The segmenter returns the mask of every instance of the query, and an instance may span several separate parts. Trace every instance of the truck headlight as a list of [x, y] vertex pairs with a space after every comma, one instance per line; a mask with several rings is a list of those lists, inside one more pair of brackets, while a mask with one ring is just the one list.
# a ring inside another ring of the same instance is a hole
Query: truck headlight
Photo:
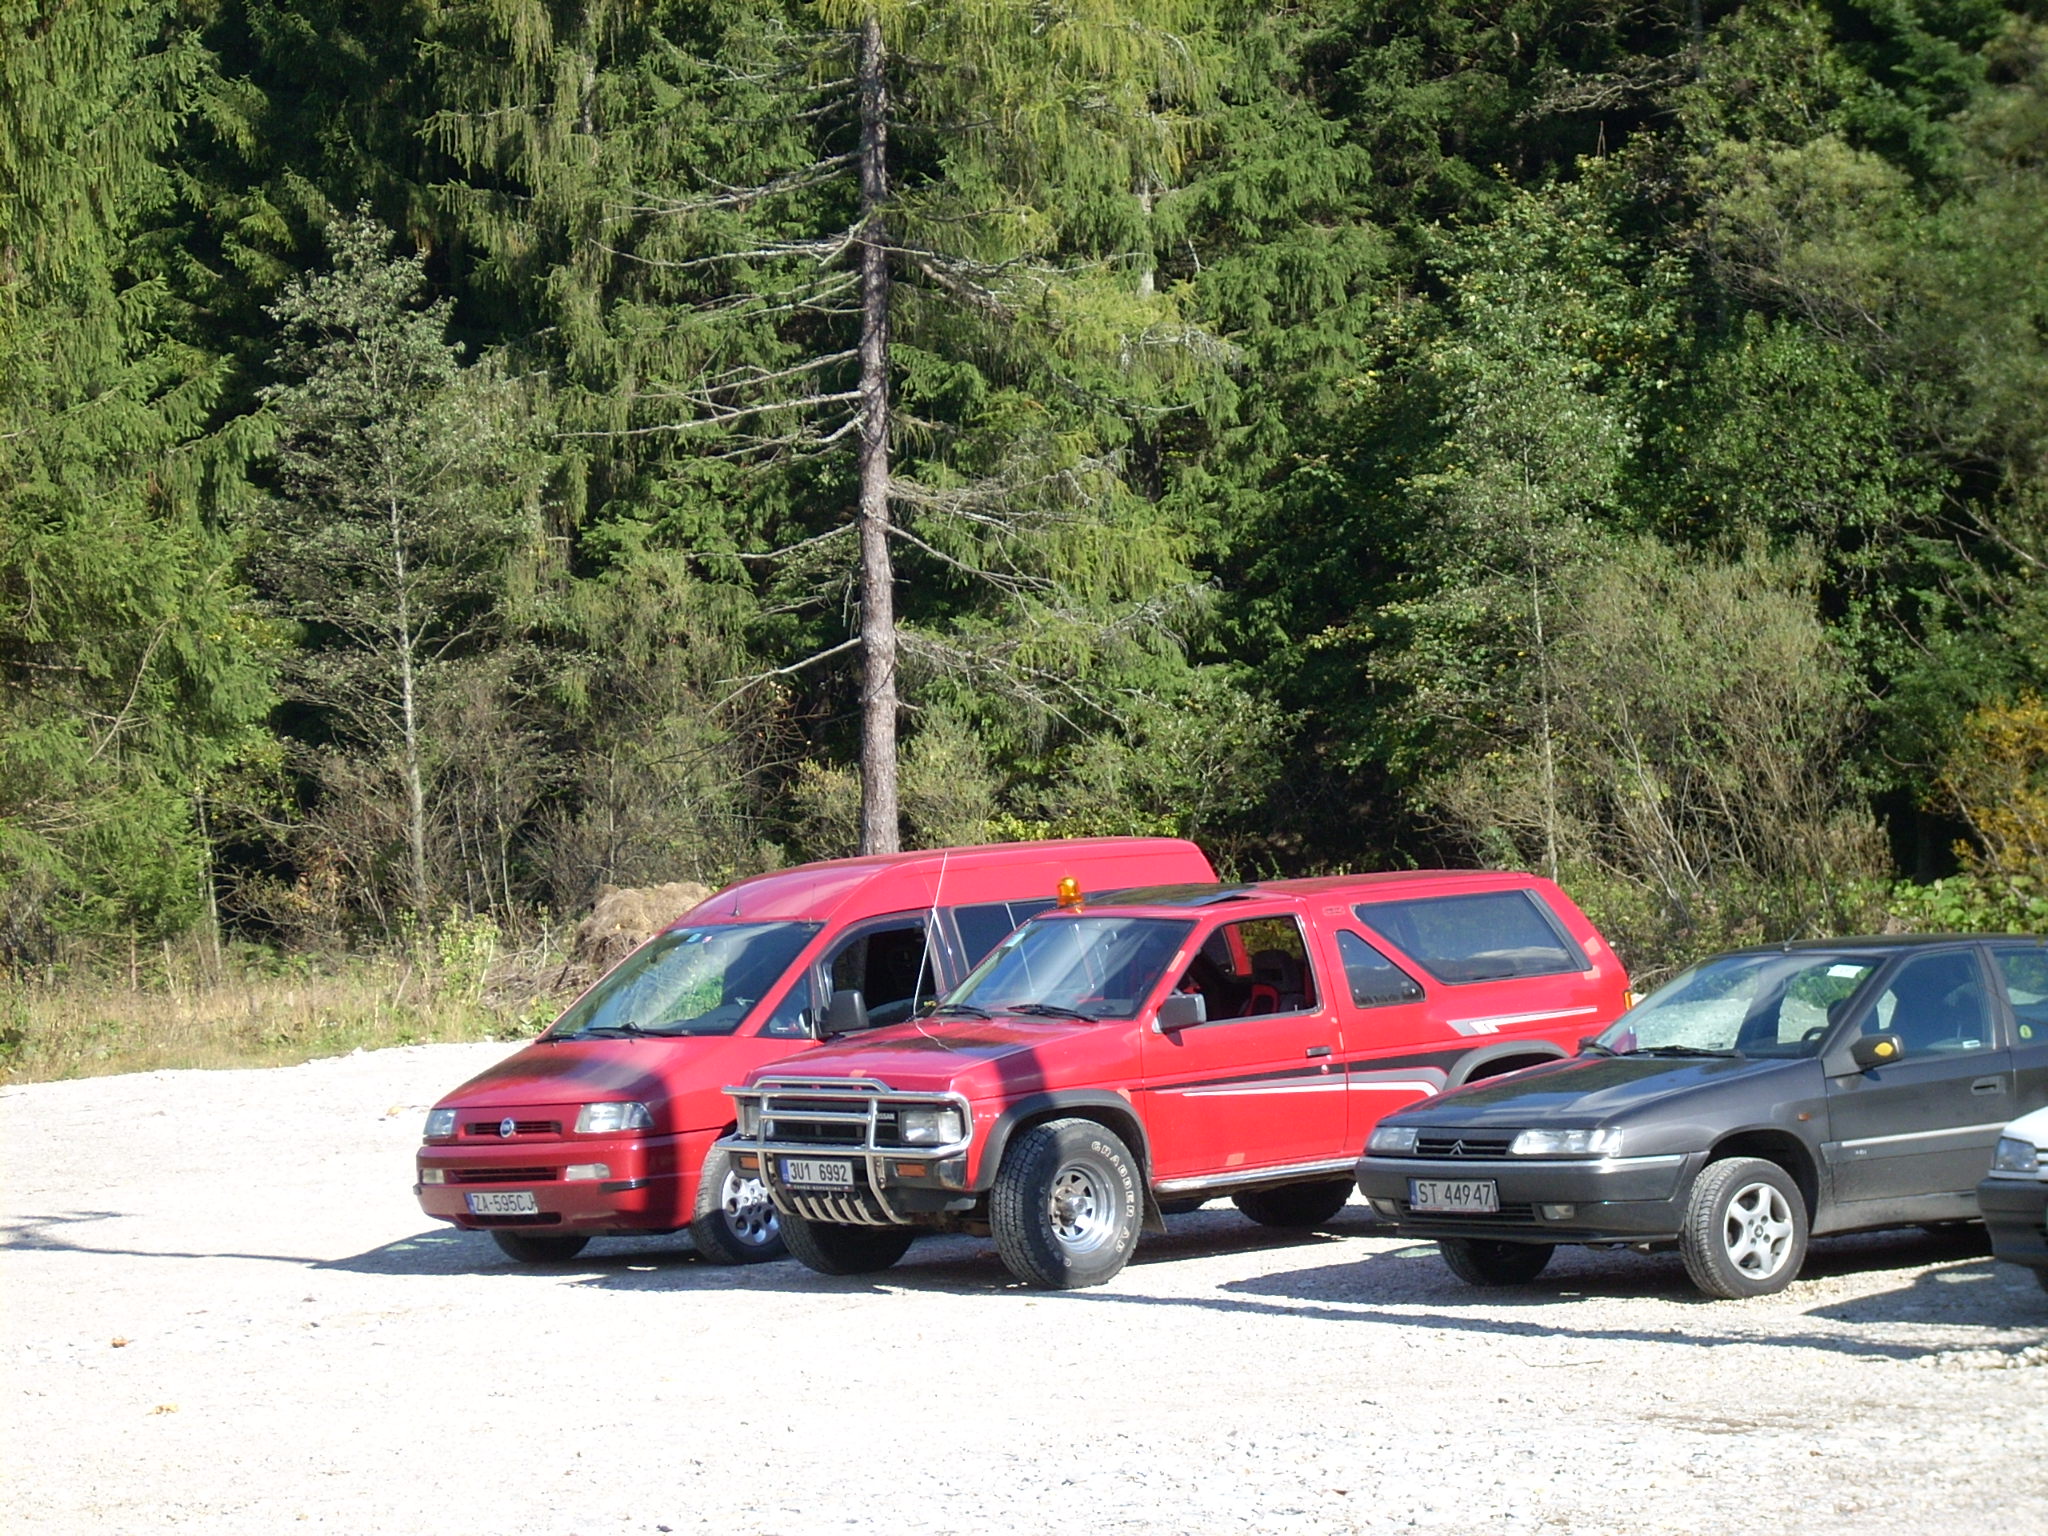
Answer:
[[423, 1134], [424, 1138], [430, 1140], [450, 1138], [457, 1134], [458, 1110], [454, 1108], [434, 1108], [427, 1113]]
[[2033, 1143], [2016, 1137], [2001, 1137], [1997, 1142], [1991, 1166], [1992, 1172], [2019, 1174], [2033, 1174], [2041, 1170], [2042, 1162], [2040, 1151]]
[[1613, 1156], [1618, 1154], [1622, 1135], [1617, 1128], [1593, 1129], [1531, 1129], [1520, 1132], [1510, 1144], [1509, 1153], [1515, 1156]]
[[934, 1145], [950, 1144], [963, 1139], [964, 1131], [961, 1113], [956, 1107], [909, 1107], [898, 1112], [899, 1139], [906, 1145]]
[[615, 1102], [588, 1103], [581, 1107], [574, 1128], [578, 1134], [603, 1134], [653, 1129], [652, 1113], [644, 1102]]
[[1372, 1131], [1368, 1145], [1368, 1152], [1386, 1154], [1405, 1154], [1414, 1152], [1419, 1134], [1418, 1127], [1380, 1124]]
[[736, 1105], [737, 1134], [747, 1138], [758, 1138], [761, 1114], [759, 1101], [749, 1100], [737, 1100]]

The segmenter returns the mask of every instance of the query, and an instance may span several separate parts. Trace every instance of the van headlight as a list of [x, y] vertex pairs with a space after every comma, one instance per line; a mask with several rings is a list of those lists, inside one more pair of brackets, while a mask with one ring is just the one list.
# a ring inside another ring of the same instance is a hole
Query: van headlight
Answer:
[[899, 1138], [904, 1145], [932, 1146], [950, 1144], [964, 1138], [963, 1116], [957, 1107], [910, 1107], [900, 1110], [898, 1118]]
[[436, 1108], [429, 1111], [426, 1117], [423, 1135], [426, 1140], [447, 1139], [457, 1134], [458, 1110], [454, 1108]]
[[578, 1134], [604, 1134], [653, 1129], [652, 1113], [645, 1103], [612, 1101], [585, 1104], [580, 1109], [574, 1128]]
[[1580, 1156], [1611, 1157], [1619, 1154], [1622, 1134], [1616, 1127], [1593, 1129], [1531, 1129], [1520, 1132], [1510, 1144], [1509, 1153], [1515, 1156]]

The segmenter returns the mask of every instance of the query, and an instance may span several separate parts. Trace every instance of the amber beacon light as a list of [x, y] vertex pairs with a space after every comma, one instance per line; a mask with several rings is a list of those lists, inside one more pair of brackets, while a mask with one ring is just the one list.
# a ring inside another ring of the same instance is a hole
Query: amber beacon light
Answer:
[[1060, 879], [1057, 886], [1057, 902], [1060, 910], [1077, 911], [1083, 907], [1083, 899], [1078, 880], [1071, 875]]

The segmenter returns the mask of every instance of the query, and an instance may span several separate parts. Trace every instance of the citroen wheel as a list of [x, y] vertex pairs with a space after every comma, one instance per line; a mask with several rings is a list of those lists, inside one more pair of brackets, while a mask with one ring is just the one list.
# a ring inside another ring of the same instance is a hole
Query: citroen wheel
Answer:
[[763, 1262], [783, 1257], [786, 1252], [776, 1208], [758, 1174], [742, 1174], [733, 1168], [728, 1154], [714, 1150], [707, 1158], [701, 1174], [695, 1214], [689, 1228], [695, 1250], [707, 1262], [729, 1265]]
[[1144, 1200], [1136, 1162], [1122, 1140], [1101, 1124], [1085, 1119], [1062, 1119], [1033, 1126], [1009, 1143], [989, 1200], [991, 1226], [1001, 1260], [1017, 1279], [1045, 1289], [1072, 1289], [1102, 1284], [1122, 1270], [1136, 1244]]
[[1790, 1175], [1778, 1165], [1761, 1159], [1736, 1157], [1708, 1164], [1693, 1184], [1680, 1237], [1680, 1250], [1688, 1276], [1699, 1290], [1712, 1297], [1731, 1299], [1773, 1294], [1785, 1288], [1801, 1271], [1808, 1239], [1808, 1219], [1803, 1199]]

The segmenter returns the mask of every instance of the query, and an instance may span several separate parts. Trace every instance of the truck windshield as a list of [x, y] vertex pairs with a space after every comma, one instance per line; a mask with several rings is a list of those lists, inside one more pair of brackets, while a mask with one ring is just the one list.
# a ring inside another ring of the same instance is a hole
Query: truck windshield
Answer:
[[1802, 1058], [1817, 1055], [1828, 1033], [1877, 962], [1865, 955], [1805, 951], [1721, 956], [1685, 971], [1629, 1011], [1598, 1037], [1598, 1046], [1617, 1054], [1737, 1054], [1754, 1057]]
[[939, 1008], [942, 1014], [948, 1009], [1074, 1014], [1089, 1019], [1130, 1019], [1151, 995], [1168, 965], [1193, 929], [1193, 922], [1116, 916], [1063, 915], [1035, 918], [1006, 939]]
[[566, 1012], [542, 1038], [553, 1040], [581, 1037], [656, 1035], [712, 1036], [733, 1034], [756, 1004], [776, 986], [794, 960], [822, 924], [777, 922], [682, 927], [659, 935], [620, 964]]

